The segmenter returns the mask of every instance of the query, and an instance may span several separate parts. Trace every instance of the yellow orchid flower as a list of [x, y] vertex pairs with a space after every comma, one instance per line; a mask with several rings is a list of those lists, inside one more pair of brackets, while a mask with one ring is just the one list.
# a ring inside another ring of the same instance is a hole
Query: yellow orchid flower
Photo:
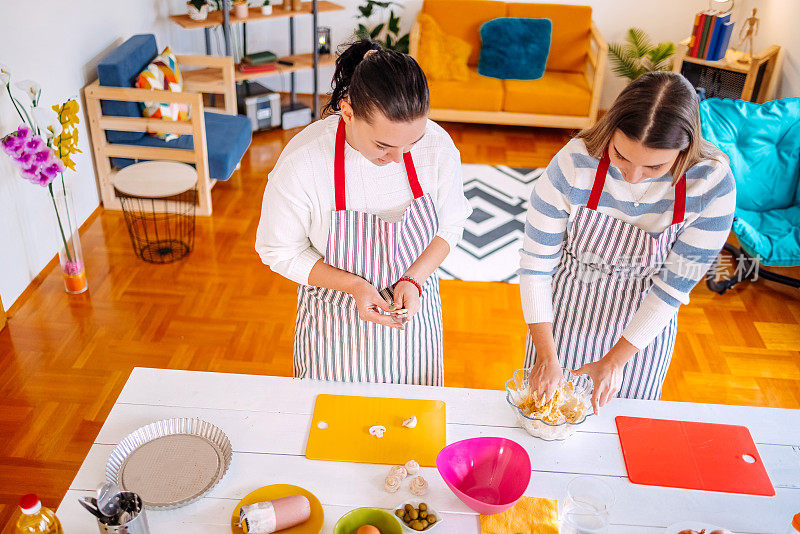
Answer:
[[65, 166], [69, 168], [74, 171], [76, 171], [76, 166], [75, 162], [71, 159], [69, 155], [64, 155], [59, 159], [61, 159]]
[[64, 105], [64, 108], [65, 106], [67, 112], [73, 115], [77, 115], [79, 108], [77, 101], [73, 99], [67, 101]]
[[75, 172], [75, 163], [70, 156], [71, 154], [81, 152], [77, 147], [79, 136], [79, 131], [76, 125], [80, 122], [78, 115], [79, 107], [76, 100], [72, 99], [60, 105], [55, 105], [51, 107], [58, 115], [58, 119], [63, 128], [62, 132], [54, 138], [53, 144], [58, 156], [67, 167]]

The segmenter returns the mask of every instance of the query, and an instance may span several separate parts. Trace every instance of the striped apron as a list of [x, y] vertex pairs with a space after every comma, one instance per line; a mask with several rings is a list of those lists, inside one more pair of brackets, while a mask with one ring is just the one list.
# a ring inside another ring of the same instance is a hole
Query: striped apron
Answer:
[[[330, 289], [299, 285], [294, 350], [294, 377], [341, 381], [380, 382], [431, 385], [443, 385], [442, 321], [438, 279], [434, 273], [424, 284], [420, 311], [400, 330], [360, 319], [354, 298], [350, 294]], [[404, 163], [414, 198], [398, 222], [388, 222], [374, 214], [346, 209], [344, 160], [345, 142], [344, 122], [340, 120], [336, 137], [334, 164], [334, 177], [336, 210], [331, 213], [331, 222], [325, 257], [325, 263], [364, 278], [373, 285], [388, 302], [393, 302], [393, 286], [432, 241], [438, 229], [438, 218], [431, 195], [423, 194], [410, 153], [404, 153]]]
[[[552, 281], [554, 310], [553, 332], [559, 360], [563, 367], [572, 370], [602, 358], [618, 340], [653, 284], [653, 277], [658, 275], [683, 226], [686, 196], [686, 175], [676, 183], [672, 224], [656, 237], [633, 225], [597, 211], [610, 161], [607, 152], [600, 161], [587, 206], [579, 207], [567, 235], [562, 255]], [[638, 352], [625, 366], [619, 397], [658, 400], [672, 355], [677, 328], [677, 311], [669, 324], [648, 346]], [[525, 365], [528, 369], [536, 360], [535, 349], [528, 332]]]

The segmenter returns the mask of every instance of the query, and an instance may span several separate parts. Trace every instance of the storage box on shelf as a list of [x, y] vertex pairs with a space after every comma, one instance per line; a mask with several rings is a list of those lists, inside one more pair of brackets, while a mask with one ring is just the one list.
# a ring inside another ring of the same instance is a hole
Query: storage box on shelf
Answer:
[[747, 53], [729, 49], [723, 59], [718, 61], [711, 61], [688, 56], [689, 37], [679, 43], [673, 61], [673, 71], [683, 74], [695, 88], [704, 88], [706, 97], [738, 99], [759, 103], [763, 103], [774, 98], [775, 83], [779, 77], [781, 47], [774, 44], [751, 58]]
[[[424, 0], [421, 12], [434, 18], [445, 33], [458, 37], [472, 45], [472, 52], [468, 61], [469, 77], [468, 81], [429, 80], [431, 96], [431, 119], [460, 122], [570, 128], [586, 128], [596, 121], [607, 56], [607, 45], [592, 19], [591, 6], [515, 3], [492, 0]], [[499, 17], [546, 18], [552, 20], [552, 41], [544, 76], [537, 80], [502, 80], [478, 75], [477, 68], [481, 45], [480, 28], [483, 23]], [[419, 22], [412, 27], [409, 53], [416, 58], [421, 36]]]

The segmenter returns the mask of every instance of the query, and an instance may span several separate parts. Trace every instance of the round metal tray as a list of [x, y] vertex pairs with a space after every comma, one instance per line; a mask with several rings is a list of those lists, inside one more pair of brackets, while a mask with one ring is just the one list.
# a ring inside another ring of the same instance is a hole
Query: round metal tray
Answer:
[[136, 430], [121, 441], [111, 453], [106, 468], [106, 477], [124, 490], [138, 493], [147, 507], [161, 510], [181, 507], [197, 500], [214, 487], [223, 477], [229, 468], [232, 457], [232, 447], [227, 435], [211, 423], [195, 418], [174, 418], [158, 421]]

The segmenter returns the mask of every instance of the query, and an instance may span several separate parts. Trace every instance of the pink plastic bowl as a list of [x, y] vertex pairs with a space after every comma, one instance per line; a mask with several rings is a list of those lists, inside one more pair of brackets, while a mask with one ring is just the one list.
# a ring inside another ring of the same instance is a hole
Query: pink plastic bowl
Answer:
[[490, 515], [503, 512], [515, 504], [527, 489], [531, 475], [531, 462], [526, 450], [519, 444], [508, 439], [495, 437], [478, 437], [455, 442], [442, 449], [437, 456], [437, 468], [446, 483], [459, 499], [472, 509], [484, 515]]

